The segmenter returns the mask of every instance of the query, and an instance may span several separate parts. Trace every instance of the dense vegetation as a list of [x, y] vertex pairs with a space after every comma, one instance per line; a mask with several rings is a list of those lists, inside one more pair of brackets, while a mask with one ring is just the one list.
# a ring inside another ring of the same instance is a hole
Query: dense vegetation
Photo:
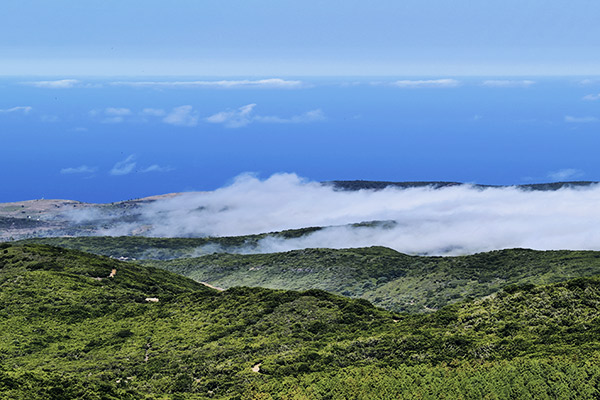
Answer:
[[214, 254], [192, 259], [181, 259], [161, 262], [144, 260], [144, 264], [167, 269], [180, 274], [224, 288], [235, 286], [256, 286], [280, 289], [303, 290], [315, 288], [351, 297], [363, 298], [389, 310], [415, 312], [431, 311], [468, 297], [480, 298], [495, 292], [510, 284], [543, 284], [557, 282], [577, 277], [600, 274], [600, 252], [586, 251], [537, 251], [522, 249], [503, 250], [458, 257], [436, 257], [410, 256], [382, 247], [353, 249], [310, 249], [271, 254], [238, 255], [232, 254]]
[[[136, 258], [145, 265], [163, 268], [218, 287], [249, 286], [295, 290], [319, 289], [350, 297], [366, 299], [378, 306], [394, 311], [427, 312], [468, 297], [480, 298], [493, 293], [510, 284], [547, 284], [574, 278], [600, 274], [600, 252], [588, 251], [538, 251], [523, 249], [510, 249], [456, 257], [411, 256], [381, 247], [350, 249], [309, 249], [270, 254], [230, 254], [216, 253], [194, 258], [183, 258], [204, 252], [255, 246], [266, 234], [249, 236], [214, 238], [85, 237], [35, 239], [30, 242], [51, 244], [114, 257]], [[285, 237], [295, 237], [310, 233], [318, 227], [267, 234]], [[146, 258], [154, 258], [161, 261], [151, 261]]]
[[20, 399], [100, 399], [287, 398], [292, 399], [499, 398], [597, 398], [600, 394], [600, 278], [583, 278], [545, 286], [514, 285], [484, 299], [456, 303], [429, 314], [398, 314], [379, 309], [362, 299], [353, 300], [314, 289], [302, 292], [240, 287], [218, 292], [189, 279], [168, 272], [74, 251], [40, 245], [0, 244], [0, 397]]

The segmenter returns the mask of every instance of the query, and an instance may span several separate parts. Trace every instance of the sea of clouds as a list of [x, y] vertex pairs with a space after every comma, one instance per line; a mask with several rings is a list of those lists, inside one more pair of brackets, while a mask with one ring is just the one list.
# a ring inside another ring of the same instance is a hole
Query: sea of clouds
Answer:
[[[436, 189], [429, 187], [401, 189], [390, 187], [383, 190], [342, 191], [328, 185], [306, 180], [294, 174], [277, 174], [263, 180], [249, 174], [237, 177], [231, 185], [209, 192], [192, 192], [142, 205], [137, 211], [140, 215], [137, 221], [125, 223], [116, 222], [98, 232], [103, 235], [125, 235], [142, 233], [146, 236], [172, 237], [235, 236], [317, 226], [328, 227], [299, 238], [287, 239], [271, 236], [260, 241], [257, 248], [238, 250], [252, 252], [272, 252], [315, 247], [342, 248], [372, 246], [386, 246], [408, 254], [446, 255], [467, 254], [504, 248], [563, 249], [581, 249], [600, 250], [600, 185], [547, 191], [522, 190], [516, 187], [482, 188], [464, 185]], [[71, 214], [78, 223], [99, 217], [97, 212], [90, 214]], [[385, 224], [357, 227], [348, 225], [368, 221], [394, 221]]]

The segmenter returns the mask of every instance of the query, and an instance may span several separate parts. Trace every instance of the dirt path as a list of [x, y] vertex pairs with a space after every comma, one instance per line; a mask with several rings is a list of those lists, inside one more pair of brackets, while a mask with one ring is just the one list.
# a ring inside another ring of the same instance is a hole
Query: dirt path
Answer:
[[214, 289], [218, 291], [224, 291], [225, 289], [215, 286], [212, 285], [208, 283], [200, 281], [199, 283], [200, 283], [210, 288]]
[[150, 343], [147, 343], [146, 346], [144, 360], [144, 362], [148, 362], [149, 358], [149, 352], [151, 348], [151, 347]]

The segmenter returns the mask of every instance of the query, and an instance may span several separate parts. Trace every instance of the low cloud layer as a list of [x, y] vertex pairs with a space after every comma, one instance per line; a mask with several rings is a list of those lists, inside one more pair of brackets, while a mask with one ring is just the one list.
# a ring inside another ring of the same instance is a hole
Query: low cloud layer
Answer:
[[[512, 187], [481, 189], [466, 185], [434, 189], [426, 187], [405, 189], [389, 188], [382, 190], [341, 191], [319, 183], [304, 180], [293, 174], [277, 174], [264, 181], [250, 175], [239, 176], [232, 185], [214, 191], [189, 193], [143, 205], [137, 223], [114, 223], [112, 228], [100, 233], [113, 235], [138, 234], [169, 237], [182, 236], [234, 236], [314, 226], [330, 227], [296, 239], [288, 240], [270, 237], [260, 242], [258, 249], [246, 249], [245, 251], [269, 252], [314, 247], [342, 248], [381, 245], [412, 254], [466, 254], [496, 249], [520, 247], [539, 249], [587, 249], [600, 250], [600, 212], [597, 206], [600, 202], [600, 186], [594, 185], [583, 188], [565, 188], [555, 191], [527, 191]], [[349, 225], [366, 221], [387, 221], [379, 224], [367, 224], [357, 228]], [[78, 220], [84, 220], [86, 216], [78, 215]]]

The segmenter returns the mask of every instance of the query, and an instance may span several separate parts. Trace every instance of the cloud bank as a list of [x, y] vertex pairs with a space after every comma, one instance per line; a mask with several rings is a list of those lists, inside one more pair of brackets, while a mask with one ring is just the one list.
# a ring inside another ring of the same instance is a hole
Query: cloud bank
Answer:
[[[170, 237], [179, 236], [234, 236], [314, 226], [330, 227], [299, 238], [286, 240], [271, 237], [261, 241], [258, 249], [241, 249], [241, 251], [268, 252], [315, 247], [347, 248], [378, 245], [385, 246], [410, 254], [435, 254], [439, 255], [466, 254], [497, 249], [521, 247], [539, 249], [583, 249], [600, 250], [600, 209], [600, 185], [594, 185], [583, 188], [565, 188], [555, 191], [527, 191], [512, 187], [480, 189], [465, 185], [434, 189], [426, 187], [405, 189], [389, 188], [382, 190], [341, 191], [317, 182], [307, 181], [293, 174], [276, 174], [265, 180], [261, 180], [251, 175], [240, 176], [229, 186], [209, 192], [193, 192], [143, 205], [137, 223], [118, 223], [100, 234], [119, 235], [138, 233], [146, 226], [145, 235]], [[387, 221], [386, 223], [354, 227], [347, 225], [366, 221]]]

